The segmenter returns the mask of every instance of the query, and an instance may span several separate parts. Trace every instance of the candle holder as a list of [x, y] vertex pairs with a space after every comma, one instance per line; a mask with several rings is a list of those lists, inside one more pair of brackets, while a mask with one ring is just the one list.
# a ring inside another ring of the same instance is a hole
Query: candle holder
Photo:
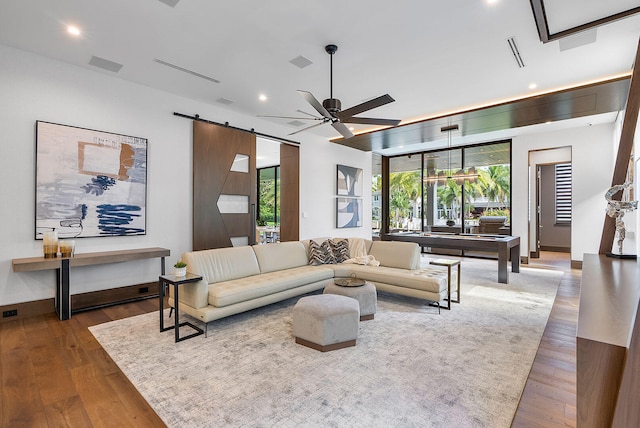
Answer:
[[60, 252], [62, 257], [67, 257], [65, 258], [73, 257], [75, 248], [75, 240], [61, 240], [59, 244], [59, 246]]
[[58, 249], [58, 235], [56, 231], [48, 231], [43, 233], [43, 246], [44, 258], [53, 258], [57, 257]]

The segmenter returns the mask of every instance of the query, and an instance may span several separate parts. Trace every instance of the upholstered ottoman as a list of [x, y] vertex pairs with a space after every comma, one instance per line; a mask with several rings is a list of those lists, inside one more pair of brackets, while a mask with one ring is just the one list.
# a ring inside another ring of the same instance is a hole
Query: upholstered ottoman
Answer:
[[331, 294], [306, 296], [299, 299], [293, 310], [293, 332], [296, 339], [296, 343], [304, 345], [323, 352], [339, 349], [351, 346], [355, 346], [358, 333], [358, 327], [360, 314], [358, 301], [349, 297]]
[[377, 307], [377, 291], [375, 285], [372, 283], [364, 281], [364, 285], [350, 286], [342, 286], [331, 280], [324, 289], [323, 294], [332, 294], [350, 297], [357, 300], [359, 304], [360, 314], [360, 321], [369, 320], [374, 319]]

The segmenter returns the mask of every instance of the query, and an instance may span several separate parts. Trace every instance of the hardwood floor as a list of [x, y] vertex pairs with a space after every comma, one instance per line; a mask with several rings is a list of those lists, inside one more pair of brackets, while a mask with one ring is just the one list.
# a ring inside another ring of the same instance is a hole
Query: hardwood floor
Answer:
[[[2, 388], [0, 394], [0, 427], [109, 427], [113, 426], [160, 427], [164, 424], [89, 332], [89, 326], [157, 310], [157, 300], [151, 299], [77, 314], [68, 321], [60, 322], [54, 315], [34, 317], [0, 324], [0, 376]], [[565, 270], [551, 314], [513, 422], [512, 427], [576, 427], [575, 392], [576, 386], [575, 373], [576, 357], [575, 336], [580, 278], [580, 271], [567, 268], [559, 255], [550, 265]], [[539, 267], [549, 267], [538, 262]]]
[[88, 331], [89, 326], [157, 310], [157, 298], [138, 302], [75, 314], [69, 321], [60, 322], [55, 315], [38, 316], [0, 324], [0, 376], [2, 383], [0, 398], [0, 427], [161, 427], [165, 425]]
[[557, 295], [535, 359], [511, 427], [517, 428], [534, 427], [552, 428], [557, 427], [576, 427], [576, 333], [581, 271], [570, 268], [569, 256], [564, 253], [543, 252], [542, 257], [531, 262], [528, 267], [553, 268], [565, 271], [558, 290]]

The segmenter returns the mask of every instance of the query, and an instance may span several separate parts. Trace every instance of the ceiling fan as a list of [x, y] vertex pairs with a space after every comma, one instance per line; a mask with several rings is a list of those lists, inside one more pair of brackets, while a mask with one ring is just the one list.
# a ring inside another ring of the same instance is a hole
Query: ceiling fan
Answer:
[[341, 110], [341, 103], [339, 99], [333, 97], [333, 56], [339, 47], [333, 44], [325, 45], [325, 50], [330, 56], [330, 98], [326, 99], [321, 103], [310, 92], [298, 89], [298, 93], [321, 115], [320, 117], [298, 110], [300, 112], [309, 116], [307, 117], [260, 116], [263, 117], [275, 117], [292, 119], [313, 120], [321, 121], [321, 122], [296, 131], [288, 135], [293, 135], [324, 124], [329, 123], [346, 139], [355, 136], [344, 123], [349, 123], [373, 125], [394, 126], [398, 124], [401, 120], [355, 117], [354, 116], [361, 113], [384, 105], [395, 101], [390, 95], [386, 94], [364, 102], [358, 105], [349, 108], [345, 110]]

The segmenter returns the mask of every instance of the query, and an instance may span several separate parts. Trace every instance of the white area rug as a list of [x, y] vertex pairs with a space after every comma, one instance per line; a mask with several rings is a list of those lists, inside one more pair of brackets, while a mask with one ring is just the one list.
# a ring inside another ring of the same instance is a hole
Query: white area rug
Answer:
[[90, 327], [91, 332], [169, 427], [457, 427], [509, 427], [529, 372], [563, 273], [522, 267], [519, 274], [510, 273], [510, 284], [497, 284], [496, 261], [464, 259], [462, 263], [463, 302], [442, 313], [418, 300], [380, 293], [375, 320], [361, 322], [357, 346], [324, 353], [293, 343], [291, 313], [297, 298], [211, 323], [208, 338], [201, 336], [175, 344], [173, 331], [159, 333], [157, 312]]

